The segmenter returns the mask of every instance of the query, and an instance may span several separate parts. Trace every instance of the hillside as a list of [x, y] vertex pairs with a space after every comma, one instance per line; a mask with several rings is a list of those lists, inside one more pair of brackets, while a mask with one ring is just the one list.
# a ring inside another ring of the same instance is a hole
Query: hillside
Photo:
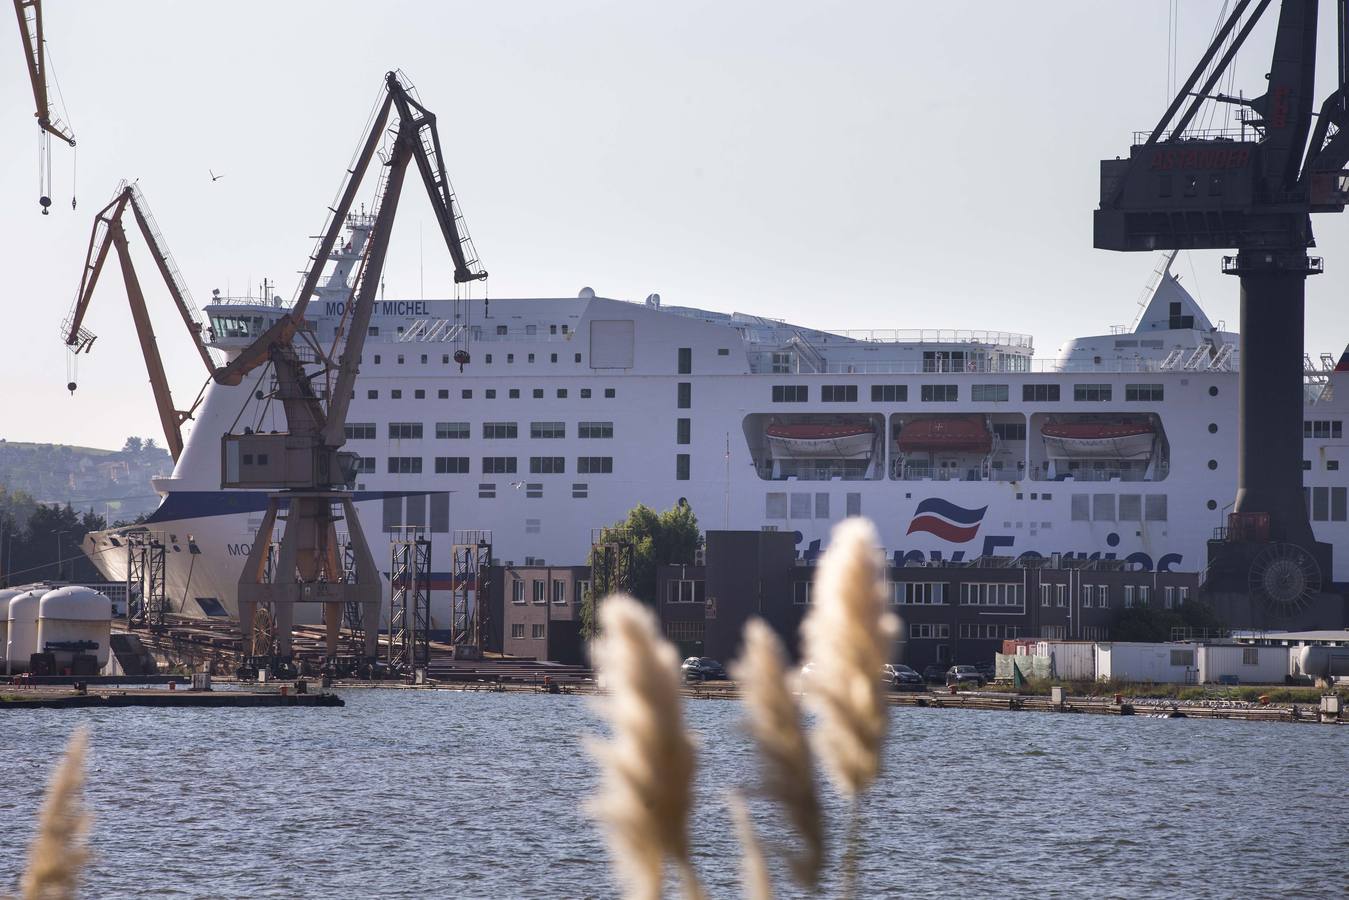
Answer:
[[76, 511], [91, 510], [110, 521], [129, 520], [153, 510], [160, 502], [151, 485], [151, 478], [170, 474], [173, 468], [170, 454], [152, 441], [133, 437], [119, 450], [7, 441], [0, 437], [0, 487], [11, 493], [20, 492], [30, 495], [40, 503], [70, 504]]

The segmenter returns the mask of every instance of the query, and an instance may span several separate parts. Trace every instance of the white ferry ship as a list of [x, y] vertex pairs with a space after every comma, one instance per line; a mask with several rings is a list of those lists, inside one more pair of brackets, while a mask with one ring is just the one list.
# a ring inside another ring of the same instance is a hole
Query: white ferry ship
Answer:
[[[1037, 359], [1029, 335], [988, 331], [898, 330], [827, 332], [760, 316], [664, 305], [656, 294], [636, 303], [599, 297], [587, 287], [572, 299], [381, 300], [371, 323], [347, 428], [347, 449], [361, 454], [356, 505], [377, 558], [388, 536], [419, 529], [432, 537], [433, 583], [447, 587], [452, 530], [490, 530], [496, 559], [518, 563], [584, 563], [595, 528], [620, 520], [638, 502], [663, 509], [685, 499], [708, 529], [775, 529], [794, 533], [802, 556], [818, 553], [833, 524], [849, 514], [871, 517], [895, 563], [1033, 554], [1122, 559], [1142, 570], [1195, 571], [1206, 566], [1206, 543], [1235, 496], [1239, 353], [1235, 334], [1214, 325], [1167, 267], [1158, 271], [1154, 288], [1132, 327], [1071, 340], [1054, 359]], [[264, 493], [221, 489], [221, 435], [231, 429], [285, 430], [284, 416], [257, 378], [235, 389], [211, 383], [172, 476], [155, 482], [164, 499], [147, 525], [167, 546], [165, 579], [170, 607], [185, 615], [235, 616], [236, 582], [267, 503]], [[1343, 422], [1349, 415], [1349, 361], [1307, 361], [1304, 481], [1316, 538], [1333, 544], [1336, 573], [1349, 571]], [[280, 300], [216, 298], [205, 308], [213, 346], [232, 356], [285, 312]], [[352, 241], [336, 253], [334, 273], [308, 308], [315, 339], [330, 345], [370, 221], [352, 216]], [[124, 535], [110, 531], [89, 535], [84, 551], [110, 580], [125, 580], [130, 563]], [[433, 597], [433, 616], [447, 613], [443, 590]]]

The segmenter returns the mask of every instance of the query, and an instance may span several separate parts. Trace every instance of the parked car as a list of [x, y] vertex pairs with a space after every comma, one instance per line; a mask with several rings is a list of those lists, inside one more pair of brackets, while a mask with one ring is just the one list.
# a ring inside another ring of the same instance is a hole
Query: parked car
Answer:
[[881, 679], [895, 689], [920, 690], [925, 688], [925, 682], [923, 676], [908, 666], [900, 664], [885, 664], [882, 669]]
[[940, 683], [944, 681], [947, 670], [945, 666], [936, 664], [925, 667], [922, 674], [925, 681], [929, 682]]
[[995, 680], [996, 674], [996, 669], [993, 663], [981, 663], [975, 665], [976, 671], [984, 678], [985, 682], [989, 682]]
[[686, 681], [727, 680], [726, 670], [719, 661], [708, 657], [690, 657], [683, 662], [681, 670]]
[[973, 665], [955, 665], [946, 670], [945, 679], [947, 685], [972, 684], [981, 688], [985, 683], [985, 679]]

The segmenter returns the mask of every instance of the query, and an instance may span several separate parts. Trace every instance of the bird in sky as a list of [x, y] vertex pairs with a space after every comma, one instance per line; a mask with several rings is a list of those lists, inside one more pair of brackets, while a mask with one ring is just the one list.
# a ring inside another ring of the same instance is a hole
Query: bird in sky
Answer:
[[223, 174], [217, 175], [210, 169], [208, 169], [213, 183], [224, 177]]

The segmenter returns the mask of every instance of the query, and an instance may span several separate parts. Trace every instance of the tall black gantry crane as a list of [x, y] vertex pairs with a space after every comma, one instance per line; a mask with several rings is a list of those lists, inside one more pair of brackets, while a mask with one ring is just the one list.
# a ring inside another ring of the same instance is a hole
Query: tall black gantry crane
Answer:
[[[1249, 99], [1211, 92], [1272, 0], [1239, 0], [1155, 128], [1132, 147], [1127, 159], [1102, 160], [1100, 205], [1094, 217], [1094, 246], [1123, 252], [1168, 249], [1236, 249], [1236, 255], [1223, 258], [1223, 272], [1240, 277], [1240, 405], [1238, 488], [1233, 512], [1220, 539], [1209, 543], [1209, 585], [1217, 592], [1246, 592], [1286, 614], [1304, 606], [1324, 573], [1329, 576], [1330, 548], [1313, 538], [1302, 489], [1302, 436], [1305, 279], [1322, 271], [1322, 261], [1306, 253], [1314, 244], [1310, 213], [1343, 212], [1349, 193], [1349, 114], [1346, 0], [1337, 0], [1338, 82], [1315, 113], [1313, 107], [1319, 0], [1282, 0], [1265, 93]], [[1203, 103], [1213, 101], [1242, 106], [1242, 129], [1234, 133], [1189, 130]]]

